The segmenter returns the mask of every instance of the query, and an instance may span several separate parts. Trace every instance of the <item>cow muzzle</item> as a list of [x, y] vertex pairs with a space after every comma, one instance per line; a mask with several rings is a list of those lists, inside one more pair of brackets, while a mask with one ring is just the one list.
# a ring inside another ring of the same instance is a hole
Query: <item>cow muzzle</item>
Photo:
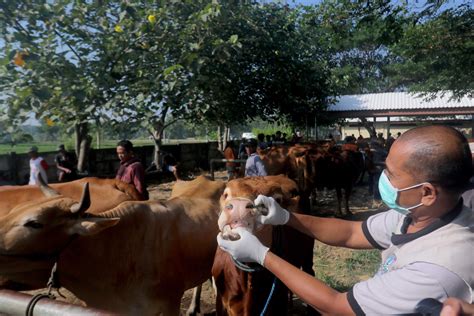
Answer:
[[257, 216], [268, 214], [268, 210], [262, 205], [255, 205], [253, 201], [247, 198], [241, 197], [236, 197], [226, 201], [219, 217], [218, 225], [224, 239], [236, 240], [240, 238], [238, 234], [232, 231], [237, 227], [241, 227], [252, 233], [259, 228], [258, 224], [256, 221]]

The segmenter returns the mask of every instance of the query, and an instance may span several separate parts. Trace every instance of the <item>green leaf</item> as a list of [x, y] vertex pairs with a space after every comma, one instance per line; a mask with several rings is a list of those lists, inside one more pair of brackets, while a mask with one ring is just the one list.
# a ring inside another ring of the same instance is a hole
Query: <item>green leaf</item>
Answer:
[[229, 43], [234, 44], [236, 44], [238, 40], [238, 35], [234, 34], [235, 35], [230, 36], [229, 41]]

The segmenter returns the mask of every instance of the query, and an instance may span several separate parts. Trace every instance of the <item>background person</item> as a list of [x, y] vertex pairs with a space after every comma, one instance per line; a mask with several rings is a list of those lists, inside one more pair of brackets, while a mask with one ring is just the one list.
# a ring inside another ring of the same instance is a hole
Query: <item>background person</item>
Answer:
[[165, 154], [163, 158], [163, 165], [162, 169], [165, 173], [166, 172], [172, 173], [175, 178], [176, 181], [180, 180], [180, 178], [178, 174], [178, 164], [176, 160], [172, 154]]
[[65, 146], [62, 144], [57, 147], [58, 153], [55, 157], [55, 161], [58, 172], [58, 181], [60, 182], [67, 181], [71, 181], [77, 179], [76, 167], [75, 166], [77, 162], [76, 158], [74, 154], [66, 151]]
[[380, 144], [378, 141], [372, 141], [368, 150], [366, 150], [366, 163], [368, 174], [368, 183], [369, 195], [371, 195], [373, 199], [372, 204], [372, 208], [378, 208], [381, 203], [381, 196], [379, 191], [378, 184], [380, 176], [385, 168], [385, 161], [387, 157], [388, 153]]
[[128, 140], [122, 140], [117, 143], [116, 151], [117, 155], [120, 160], [120, 166], [116, 174], [116, 178], [126, 183], [133, 184], [137, 190], [141, 195], [143, 200], [148, 200], [149, 196], [148, 192], [146, 188], [145, 177], [145, 171], [143, 166], [139, 159], [134, 155], [133, 148], [133, 144]]
[[218, 234], [218, 245], [237, 260], [244, 262], [258, 262], [277, 277], [294, 293], [317, 310], [330, 314], [367, 314], [372, 315], [413, 313], [418, 302], [427, 297], [443, 301], [449, 297], [456, 297], [471, 304], [474, 281], [474, 215], [471, 209], [463, 206], [461, 195], [468, 184], [472, 170], [472, 159], [467, 140], [455, 129], [445, 126], [428, 126], [413, 129], [403, 134], [393, 145], [386, 162], [387, 169], [382, 173], [379, 183], [380, 192], [383, 200], [391, 209], [373, 216], [364, 222], [349, 221], [290, 213], [279, 206], [272, 197], [259, 196], [255, 201], [255, 205], [264, 204], [269, 211], [267, 215], [256, 218], [261, 224], [282, 225], [286, 224], [328, 245], [359, 249], [377, 248], [382, 250], [382, 263], [378, 272], [371, 279], [358, 283], [346, 293], [341, 293], [293, 266], [274, 254], [253, 235], [244, 229], [236, 229], [242, 238], [236, 241], [223, 240]]
[[[228, 141], [226, 145], [226, 147], [223, 154], [224, 154], [224, 158], [230, 160], [235, 160], [236, 156], [233, 147], [234, 144], [233, 141]], [[226, 168], [228, 176], [228, 180], [234, 179], [236, 176], [236, 163], [234, 162], [226, 162]]]
[[245, 176], [266, 176], [267, 172], [265, 167], [257, 152], [256, 153], [257, 145], [257, 140], [253, 139], [250, 139], [245, 146], [248, 157], [246, 162], [245, 171]]
[[38, 149], [36, 146], [33, 146], [29, 149], [28, 154], [30, 158], [29, 164], [30, 168], [30, 175], [28, 184], [31, 185], [36, 185], [38, 184], [37, 173], [39, 172], [46, 183], [48, 183], [47, 171], [49, 167], [47, 163], [43, 158], [39, 156]]

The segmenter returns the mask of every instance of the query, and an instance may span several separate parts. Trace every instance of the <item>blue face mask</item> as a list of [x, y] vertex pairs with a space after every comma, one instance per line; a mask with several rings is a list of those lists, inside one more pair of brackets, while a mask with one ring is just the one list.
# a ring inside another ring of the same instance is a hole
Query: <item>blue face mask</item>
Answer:
[[411, 210], [423, 205], [423, 203], [420, 203], [414, 206], [404, 208], [397, 203], [398, 196], [398, 192], [409, 190], [423, 185], [428, 182], [425, 182], [411, 186], [402, 189], [398, 189], [393, 186], [390, 181], [386, 175], [385, 170], [381, 174], [378, 185], [380, 194], [383, 201], [388, 207], [404, 215], [409, 215]]

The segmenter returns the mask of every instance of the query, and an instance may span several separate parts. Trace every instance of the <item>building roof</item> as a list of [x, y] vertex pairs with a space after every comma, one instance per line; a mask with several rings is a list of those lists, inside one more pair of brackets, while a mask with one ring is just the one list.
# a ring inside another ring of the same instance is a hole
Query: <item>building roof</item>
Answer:
[[400, 116], [423, 115], [443, 115], [466, 114], [474, 114], [474, 99], [466, 96], [458, 100], [450, 100], [451, 94], [446, 93], [437, 97], [428, 99], [418, 95], [406, 92], [391, 92], [389, 93], [381, 93], [354, 95], [347, 95], [341, 96], [337, 102], [329, 107], [328, 111], [340, 117], [381, 116]]

